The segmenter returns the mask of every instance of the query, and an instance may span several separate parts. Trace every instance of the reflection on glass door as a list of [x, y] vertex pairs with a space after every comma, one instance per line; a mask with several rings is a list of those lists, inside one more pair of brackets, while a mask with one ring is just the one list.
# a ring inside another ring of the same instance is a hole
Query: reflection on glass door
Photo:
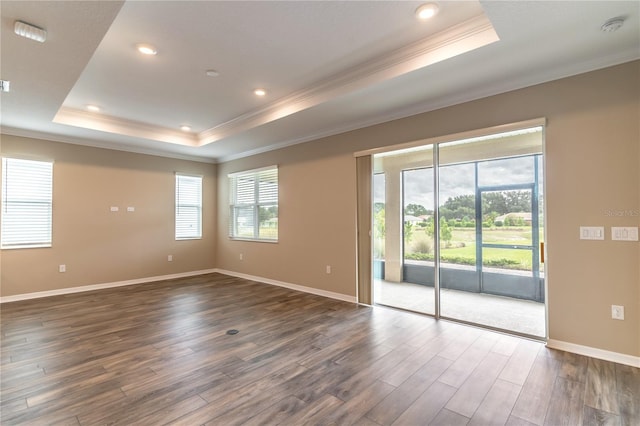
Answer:
[[374, 174], [372, 182], [373, 202], [372, 220], [373, 218], [372, 235], [373, 281], [374, 289], [373, 293], [374, 299], [374, 303], [381, 303], [380, 298], [382, 281], [385, 279], [385, 231], [386, 227], [385, 208], [385, 175], [383, 171], [379, 171]]
[[[403, 281], [405, 289], [400, 300], [396, 301], [395, 306], [414, 311], [435, 315], [435, 299], [434, 295], [435, 277], [435, 268], [434, 255], [435, 251], [434, 224], [434, 187], [433, 182], [434, 174], [433, 167], [402, 171], [403, 181]], [[395, 290], [394, 294], [399, 295], [400, 291]]]
[[423, 167], [404, 170], [407, 164], [431, 165], [433, 152], [429, 148], [419, 154], [413, 153], [397, 153], [393, 156], [377, 158], [373, 166], [385, 171], [374, 175], [373, 185], [374, 199], [373, 249], [374, 253], [374, 303], [432, 315], [435, 314], [434, 284], [435, 280], [434, 237], [434, 167]]

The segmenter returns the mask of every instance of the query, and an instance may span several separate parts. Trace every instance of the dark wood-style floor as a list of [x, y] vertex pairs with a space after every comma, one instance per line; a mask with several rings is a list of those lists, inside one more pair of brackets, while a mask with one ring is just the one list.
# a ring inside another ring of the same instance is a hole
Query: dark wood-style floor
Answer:
[[[236, 425], [308, 424], [367, 425], [465, 425], [562, 425], [640, 425], [640, 369], [547, 349], [539, 343], [389, 309], [365, 307], [217, 274], [12, 303], [2, 304], [1, 424], [17, 424]], [[230, 329], [239, 329], [239, 334], [227, 335]]]

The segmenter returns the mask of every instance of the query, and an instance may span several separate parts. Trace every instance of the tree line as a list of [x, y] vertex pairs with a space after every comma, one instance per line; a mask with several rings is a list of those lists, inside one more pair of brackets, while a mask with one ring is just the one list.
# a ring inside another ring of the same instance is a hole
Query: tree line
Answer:
[[[531, 212], [531, 191], [504, 191], [484, 192], [482, 196], [482, 216], [483, 226], [493, 226], [496, 218], [510, 213]], [[446, 223], [450, 226], [475, 227], [475, 205], [476, 197], [472, 193], [448, 198], [440, 208], [440, 218], [441, 224]], [[433, 216], [433, 211], [419, 204], [411, 203], [404, 208], [404, 214], [417, 217], [424, 216]], [[379, 224], [383, 223], [385, 204], [378, 202], [374, 204], [374, 214]], [[428, 224], [432, 223], [432, 219], [428, 218], [424, 222]], [[514, 223], [510, 225], [522, 225], [522, 223]], [[412, 231], [405, 229], [405, 233]], [[383, 235], [385, 230], [381, 230]]]
[[[482, 210], [485, 215], [492, 214], [496, 217], [515, 212], [531, 212], [531, 191], [498, 191], [494, 192], [484, 192], [482, 198]], [[440, 217], [444, 217], [447, 221], [452, 220], [461, 220], [466, 217], [471, 218], [475, 218], [475, 195], [467, 194], [448, 198], [440, 209]], [[433, 210], [428, 210], [422, 204], [407, 204], [404, 211], [405, 215], [411, 215], [417, 217], [427, 215], [433, 215]], [[376, 212], [385, 207], [383, 203], [375, 203], [380, 205], [376, 207]]]

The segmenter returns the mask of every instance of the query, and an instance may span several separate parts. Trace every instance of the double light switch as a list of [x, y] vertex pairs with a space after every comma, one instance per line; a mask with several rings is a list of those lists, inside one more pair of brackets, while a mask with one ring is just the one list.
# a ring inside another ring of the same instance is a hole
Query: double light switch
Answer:
[[[638, 227], [611, 227], [611, 239], [615, 241], [638, 241]], [[585, 240], [605, 240], [605, 227], [596, 227], [580, 226], [580, 239]]]
[[611, 236], [612, 240], [623, 241], [638, 241], [638, 227], [611, 227]]
[[604, 227], [588, 227], [580, 226], [580, 239], [585, 240], [604, 240]]

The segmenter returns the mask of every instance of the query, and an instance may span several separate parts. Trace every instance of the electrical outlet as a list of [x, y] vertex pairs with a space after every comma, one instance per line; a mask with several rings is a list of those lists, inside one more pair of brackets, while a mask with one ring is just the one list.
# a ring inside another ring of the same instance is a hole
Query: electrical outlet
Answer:
[[331, 274], [331, 265], [326, 265], [326, 274]]
[[62, 273], [66, 272], [66, 266], [65, 264], [61, 264], [60, 266], [59, 264], [59, 272]]
[[611, 315], [612, 319], [620, 320], [624, 320], [624, 306], [618, 305], [612, 305], [611, 308]]
[[168, 255], [167, 259], [170, 263], [171, 262], [173, 261], [173, 257], [172, 255]]
[[240, 253], [239, 256], [239, 260], [242, 261], [243, 259], [243, 253]]

